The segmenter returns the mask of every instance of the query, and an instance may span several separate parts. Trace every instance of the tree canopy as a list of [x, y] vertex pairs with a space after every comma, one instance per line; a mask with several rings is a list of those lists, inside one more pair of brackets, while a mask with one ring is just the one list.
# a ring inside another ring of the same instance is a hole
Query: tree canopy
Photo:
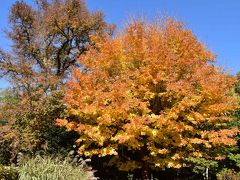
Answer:
[[58, 125], [64, 126], [70, 131], [77, 131], [80, 136], [76, 142], [79, 154], [89, 157], [95, 156], [102, 157], [110, 157], [109, 165], [115, 165], [121, 170], [129, 171], [140, 168], [147, 171], [151, 169], [180, 168], [186, 166], [186, 158], [203, 158], [209, 160], [219, 160], [225, 158], [223, 147], [231, 146], [236, 144], [234, 137], [239, 129], [228, 127], [228, 122], [233, 120], [227, 115], [237, 107], [236, 99], [230, 93], [235, 80], [233, 77], [221, 71], [219, 67], [212, 65], [216, 56], [209, 51], [183, 24], [172, 19], [168, 18], [154, 23], [149, 23], [139, 20], [135, 20], [127, 25], [125, 29], [114, 37], [106, 35], [102, 37], [97, 36], [92, 37], [96, 43], [97, 49], [89, 46], [86, 54], [78, 59], [83, 68], [75, 68], [72, 73], [72, 79], [68, 82], [65, 98], [67, 105], [68, 118], [57, 120]]

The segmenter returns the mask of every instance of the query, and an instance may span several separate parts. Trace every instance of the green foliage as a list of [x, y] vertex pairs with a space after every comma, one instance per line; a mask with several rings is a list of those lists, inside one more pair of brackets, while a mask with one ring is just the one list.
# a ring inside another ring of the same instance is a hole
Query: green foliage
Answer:
[[217, 166], [218, 168], [218, 163], [215, 161], [211, 160], [207, 160], [203, 158], [198, 158], [188, 157], [190, 158], [186, 158], [187, 162], [191, 165], [194, 173], [199, 174], [204, 174], [206, 170], [207, 167], [211, 172], [217, 171], [216, 170]]
[[97, 179], [93, 177], [93, 173], [88, 171], [84, 169], [83, 165], [75, 166], [66, 159], [62, 160], [59, 158], [55, 158], [45, 157], [43, 158], [39, 156], [36, 157], [28, 160], [22, 163], [19, 167], [19, 180], [50, 180], [82, 180]]
[[235, 172], [234, 170], [228, 169], [224, 169], [219, 173], [217, 175], [217, 179], [220, 180], [239, 180], [240, 178], [240, 173]]
[[230, 160], [234, 161], [236, 165], [236, 166], [240, 168], [240, 154], [229, 154], [228, 156]]
[[0, 93], [0, 102], [3, 103], [12, 104], [16, 104], [20, 101], [19, 100], [15, 95], [14, 93], [9, 90], [1, 90]]
[[6, 166], [0, 165], [0, 180], [18, 180], [18, 173], [17, 169], [11, 166]]

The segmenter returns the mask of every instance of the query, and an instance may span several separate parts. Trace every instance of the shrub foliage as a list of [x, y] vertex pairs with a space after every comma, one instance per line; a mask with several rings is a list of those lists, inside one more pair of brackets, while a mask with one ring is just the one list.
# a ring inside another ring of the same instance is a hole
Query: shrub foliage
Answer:
[[58, 158], [54, 158], [46, 157], [43, 158], [39, 156], [36, 157], [28, 160], [24, 162], [18, 167], [19, 173], [19, 180], [34, 180], [32, 179], [41, 180], [66, 180], [64, 179], [73, 180], [93, 180], [97, 179], [93, 176], [93, 172], [87, 171], [81, 164], [78, 166], [73, 165], [70, 161], [66, 159], [62, 160]]

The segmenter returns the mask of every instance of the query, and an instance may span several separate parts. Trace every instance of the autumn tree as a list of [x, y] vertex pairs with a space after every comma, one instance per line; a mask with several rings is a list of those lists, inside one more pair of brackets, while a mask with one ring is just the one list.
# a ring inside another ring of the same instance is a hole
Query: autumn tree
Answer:
[[[11, 137], [15, 142], [13, 146], [22, 149], [32, 151], [34, 147], [47, 143], [42, 134], [52, 127], [54, 119], [59, 118], [64, 108], [64, 106], [61, 101], [63, 94], [62, 87], [68, 77], [70, 69], [79, 65], [76, 59], [80, 56], [85, 53], [87, 46], [95, 46], [94, 42], [89, 37], [94, 34], [111, 33], [112, 29], [103, 19], [103, 14], [100, 12], [89, 12], [83, 0], [36, 0], [36, 4], [35, 8], [26, 4], [24, 1], [18, 1], [11, 7], [9, 17], [9, 24], [10, 26], [6, 32], [8, 37], [12, 42], [12, 47], [10, 51], [0, 50], [0, 73], [1, 77], [5, 77], [11, 84], [11, 92], [17, 97], [19, 101], [17, 105], [13, 104], [10, 108], [7, 104], [1, 104], [1, 115], [3, 119], [7, 118], [10, 129], [9, 133], [4, 132], [4, 137]], [[11, 116], [5, 117], [10, 114], [5, 112], [10, 112]], [[47, 141], [52, 143], [52, 140]]]
[[[237, 142], [237, 146], [234, 147], [228, 154], [228, 159], [226, 159], [225, 166], [223, 167], [230, 169], [234, 169], [237, 173], [240, 169], [240, 147], [239, 149], [240, 143], [240, 137], [238, 133], [238, 136], [236, 138]], [[231, 122], [231, 126], [236, 127], [239, 129], [240, 129], [240, 112], [239, 108], [231, 114], [231, 117], [233, 117], [234, 121]], [[238, 101], [238, 105], [240, 102], [240, 74], [238, 71], [237, 76], [237, 82], [235, 83], [234, 90], [234, 95], [237, 97]]]
[[193, 34], [191, 30], [186, 29], [183, 24], [168, 18], [167, 19], [151, 23], [136, 20], [128, 24], [125, 29], [114, 37], [106, 35], [102, 37], [96, 36], [92, 37], [96, 43], [97, 49], [89, 46], [86, 54], [79, 59], [79, 63], [83, 64], [81, 68], [74, 68], [72, 74], [72, 80], [68, 82], [65, 98], [68, 116], [64, 119], [58, 119], [56, 124], [66, 127], [68, 131], [76, 131], [80, 135], [76, 143], [78, 147], [78, 153], [87, 157], [110, 157], [109, 165], [116, 165], [120, 170], [127, 171], [142, 169], [143, 177], [146, 178], [151, 170], [163, 170], [167, 168], [179, 168], [188, 166], [186, 158], [202, 158], [206, 160], [219, 160], [225, 158], [224, 147], [229, 147], [235, 145], [234, 136], [238, 133], [237, 128], [228, 128], [228, 122], [233, 120], [227, 115], [237, 107], [236, 99], [230, 93], [235, 79], [230, 75], [222, 72], [220, 68], [214, 65], [215, 57]]

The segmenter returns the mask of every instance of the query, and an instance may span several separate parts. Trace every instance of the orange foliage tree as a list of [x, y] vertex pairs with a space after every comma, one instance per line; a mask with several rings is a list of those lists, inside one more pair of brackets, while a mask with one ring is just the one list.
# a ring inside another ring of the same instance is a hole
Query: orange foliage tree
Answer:
[[136, 20], [128, 24], [124, 30], [118, 33], [115, 37], [105, 36], [93, 36], [97, 49], [90, 47], [88, 52], [78, 60], [83, 67], [74, 69], [72, 73], [72, 79], [68, 84], [65, 98], [68, 108], [67, 112], [70, 118], [56, 120], [57, 124], [65, 127], [70, 131], [79, 132], [80, 136], [76, 142], [79, 154], [89, 157], [95, 156], [102, 157], [106, 156], [110, 157], [109, 165], [114, 164], [121, 170], [129, 171], [140, 168], [147, 170], [152, 169], [180, 168], [186, 165], [186, 157], [203, 158], [211, 160], [218, 160], [224, 158], [223, 147], [233, 146], [236, 142], [233, 137], [238, 133], [237, 129], [227, 127], [230, 119], [227, 114], [236, 108], [236, 100], [231, 95], [231, 89], [235, 79], [231, 76], [221, 71], [219, 67], [212, 65], [216, 56], [209, 51], [183, 24], [169, 18], [161, 21], [152, 23]]

